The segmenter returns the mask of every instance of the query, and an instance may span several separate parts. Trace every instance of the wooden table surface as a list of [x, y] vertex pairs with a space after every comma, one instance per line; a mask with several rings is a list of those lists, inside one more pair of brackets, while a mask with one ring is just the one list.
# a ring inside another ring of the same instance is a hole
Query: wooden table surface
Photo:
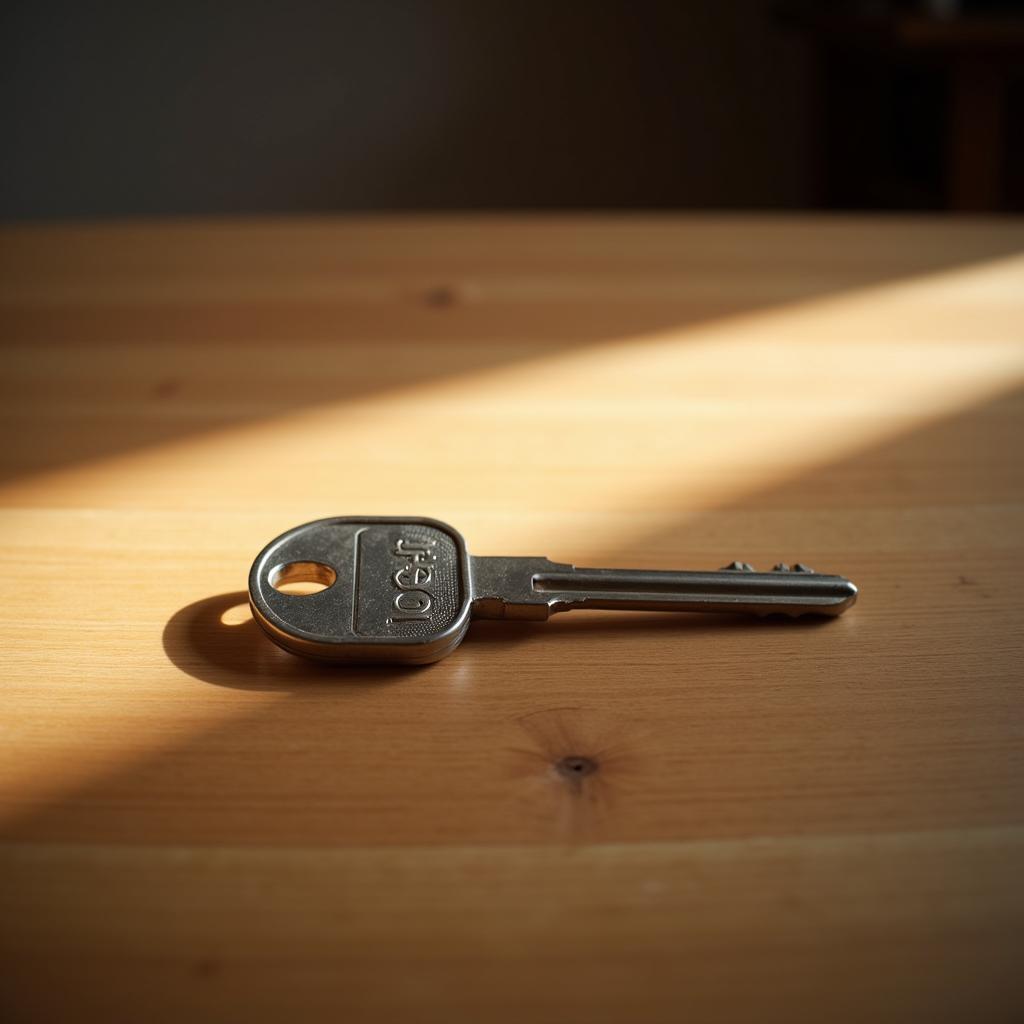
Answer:
[[[1024, 739], [1021, 576], [1024, 529], [1024, 225], [1019, 221], [723, 216], [280, 220], [6, 228], [0, 235], [3, 357], [0, 466], [3, 704], [0, 752], [0, 1007], [10, 1021], [940, 1021], [1004, 1021], [1024, 1017]], [[574, 613], [540, 624], [478, 623], [452, 657], [427, 669], [326, 669], [283, 654], [259, 634], [243, 602], [247, 568], [261, 545], [289, 526], [330, 514], [434, 515], [459, 527], [475, 554], [539, 554], [584, 565], [713, 568], [738, 558], [762, 567], [799, 560], [855, 579], [862, 599], [845, 618], [817, 625], [627, 613]], [[590, 758], [596, 770], [582, 777], [558, 768], [565, 757]]]

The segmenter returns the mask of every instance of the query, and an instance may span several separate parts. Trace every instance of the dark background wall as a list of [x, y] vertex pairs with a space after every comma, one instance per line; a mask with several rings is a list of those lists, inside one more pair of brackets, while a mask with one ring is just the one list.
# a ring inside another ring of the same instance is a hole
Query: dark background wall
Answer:
[[[100, 12], [86, 4], [24, 5], [7, 26], [3, 96], [10, 124], [2, 213], [7, 216], [214, 211], [531, 206], [794, 205], [803, 189], [801, 44], [793, 35], [770, 26], [764, 0], [732, 0], [728, 3], [567, 3], [484, 0], [345, 0], [336, 4], [107, 5]], [[755, 174], [746, 163], [752, 147], [763, 153]]]
[[[857, 191], [858, 175], [836, 195], [827, 182], [829, 153], [851, 138], [847, 130], [823, 132], [832, 93], [812, 31], [781, 16], [770, 0], [593, 0], [589, 3], [528, 0], [351, 0], [328, 3], [84, 3], [59, 0], [5, 5], [0, 77], [4, 147], [0, 179], [0, 219], [228, 212], [472, 208], [937, 206], [942, 200], [942, 124], [926, 128], [924, 143], [858, 109], [856, 62], [837, 86], [859, 135], [854, 154], [871, 151], [872, 136], [909, 139], [908, 173], [928, 181]], [[931, 69], [938, 83], [905, 116], [918, 125], [941, 119], [942, 75]], [[891, 83], [876, 73], [871, 86], [878, 110], [892, 121]]]

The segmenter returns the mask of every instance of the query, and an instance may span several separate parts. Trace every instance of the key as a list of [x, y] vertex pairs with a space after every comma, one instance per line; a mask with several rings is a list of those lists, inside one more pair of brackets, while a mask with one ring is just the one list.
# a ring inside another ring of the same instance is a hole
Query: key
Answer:
[[[631, 570], [578, 568], [539, 557], [470, 557], [460, 533], [444, 523], [429, 518], [339, 517], [319, 520], [292, 529], [271, 542], [255, 559], [249, 577], [250, 604], [256, 621], [274, 642], [294, 654], [327, 661], [426, 664], [445, 658], [463, 639], [472, 618], [544, 620], [554, 613], [578, 608], [731, 613], [838, 616], [855, 602], [858, 588], [845, 577], [815, 573], [803, 565], [777, 564], [771, 572], [757, 572], [741, 561], [712, 572]], [[317, 591], [297, 594], [298, 586]]]

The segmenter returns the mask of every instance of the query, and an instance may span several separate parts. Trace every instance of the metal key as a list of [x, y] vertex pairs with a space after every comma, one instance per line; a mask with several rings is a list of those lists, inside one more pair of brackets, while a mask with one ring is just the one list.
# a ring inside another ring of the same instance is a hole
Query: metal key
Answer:
[[[714, 573], [579, 568], [538, 557], [470, 557], [460, 533], [444, 523], [428, 518], [336, 517], [297, 526], [274, 540], [257, 556], [249, 576], [249, 596], [255, 619], [273, 641], [294, 654], [328, 661], [426, 664], [444, 658], [463, 640], [471, 618], [544, 620], [556, 612], [582, 608], [734, 613], [838, 616], [855, 602], [858, 588], [842, 576], [818, 574], [802, 565], [778, 565], [770, 572], [758, 572], [738, 561]], [[286, 588], [297, 583], [318, 584], [322, 589], [314, 593], [290, 593]]]

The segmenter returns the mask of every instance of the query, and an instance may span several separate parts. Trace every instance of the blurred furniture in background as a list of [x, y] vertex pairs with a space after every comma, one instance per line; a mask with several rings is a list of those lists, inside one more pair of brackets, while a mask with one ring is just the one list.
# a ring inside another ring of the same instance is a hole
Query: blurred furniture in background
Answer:
[[1024, 150], [1020, 128], [1024, 121], [1024, 18], [962, 14], [942, 17], [907, 11], [908, 4], [846, 4], [846, 13], [837, 13], [827, 5], [809, 4], [788, 8], [785, 19], [802, 27], [814, 42], [816, 51], [816, 140], [811, 149], [817, 172], [817, 205], [850, 209], [902, 208], [986, 212], [1024, 209]]
[[0, 220], [344, 210], [677, 208], [1024, 209], [1024, 140], [1010, 127], [1024, 121], [1019, 22], [963, 7], [964, 17], [943, 20], [890, 4], [850, 5], [782, 5], [776, 0], [671, 0], [490, 4], [459, 0], [369, 6], [357, 1], [155, 6], [113, 0], [99, 9], [63, 0], [53, 4], [8, 4], [0, 40], [0, 118], [5, 126], [5, 159], [0, 162]]
[[[6, 228], [0, 235], [0, 325], [4, 356], [0, 490], [4, 741], [0, 746], [0, 1001], [7, 1021], [531, 1021], [1001, 1021], [1024, 1018], [1024, 767], [1021, 763], [1024, 357], [1024, 226], [1008, 220], [703, 216], [368, 218]], [[837, 622], [806, 623], [575, 612], [544, 624], [478, 623], [453, 657], [423, 670], [327, 669], [284, 654], [258, 632], [244, 603], [248, 564], [265, 541], [305, 519], [340, 514], [432, 514], [461, 527], [476, 554], [540, 554], [585, 565], [712, 568], [741, 557], [763, 568], [785, 559], [847, 574], [862, 587], [859, 605]]]

